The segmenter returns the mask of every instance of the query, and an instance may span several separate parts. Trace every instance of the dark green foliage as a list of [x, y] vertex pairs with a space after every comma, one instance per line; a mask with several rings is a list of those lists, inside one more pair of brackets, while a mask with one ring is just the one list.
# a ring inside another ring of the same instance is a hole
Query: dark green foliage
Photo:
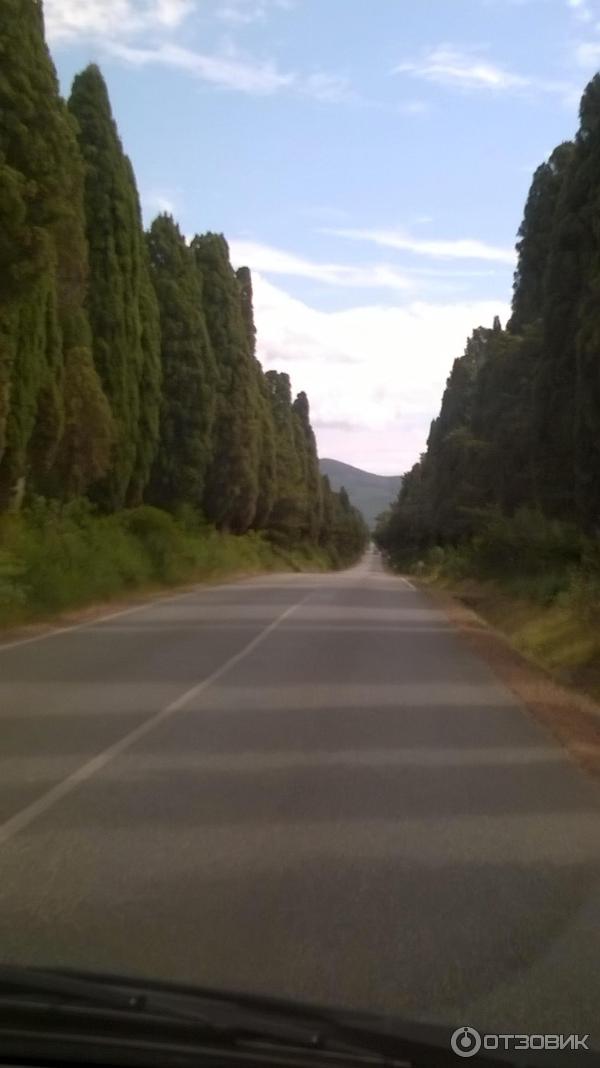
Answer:
[[64, 372], [64, 429], [54, 471], [56, 495], [67, 499], [82, 496], [88, 487], [102, 477], [108, 469], [113, 441], [111, 412], [109, 405], [90, 357], [89, 351], [72, 346], [66, 354]]
[[249, 351], [248, 338], [240, 297], [239, 284], [230, 262], [228, 246], [223, 236], [211, 233], [193, 238], [192, 249], [203, 280], [203, 300], [207, 329], [217, 364], [217, 389], [213, 455], [207, 474], [204, 504], [207, 517], [221, 529], [241, 533], [249, 529], [255, 518], [259, 495], [260, 439], [260, 395], [253, 354]]
[[322, 491], [316, 442], [310, 421], [309, 403], [305, 392], [300, 392], [292, 405], [295, 432], [296, 452], [300, 459], [303, 491], [302, 508], [303, 515], [302, 528], [303, 537], [313, 542], [318, 536], [322, 521]]
[[160, 422], [160, 439], [148, 496], [157, 504], [170, 509], [184, 502], [202, 507], [206, 474], [211, 457], [215, 402], [216, 367], [203, 312], [202, 279], [193, 254], [173, 219], [163, 214], [152, 223], [148, 238], [152, 275], [160, 311], [163, 394]]
[[286, 373], [268, 371], [265, 376], [271, 410], [274, 429], [276, 481], [274, 499], [269, 522], [269, 529], [281, 540], [298, 541], [301, 537], [305, 520], [304, 501], [304, 488], [302, 482], [302, 458], [297, 448], [300, 437], [299, 425], [294, 423], [292, 408], [291, 387], [289, 377]]
[[185, 514], [175, 515], [147, 506], [106, 515], [97, 513], [86, 500], [74, 500], [65, 505], [34, 498], [20, 514], [0, 516], [0, 625], [12, 624], [80, 605], [93, 600], [105, 600], [136, 589], [150, 589], [175, 582], [211, 579], [240, 572], [244, 574], [292, 567], [296, 570], [327, 565], [320, 552], [314, 549], [304, 554], [279, 552], [257, 533], [251, 532], [242, 537], [219, 533], [205, 524], [190, 510]]
[[236, 271], [239, 288], [242, 314], [248, 351], [250, 355], [258, 390], [258, 494], [253, 524], [256, 529], [263, 529], [267, 527], [275, 501], [277, 486], [277, 465], [275, 439], [275, 430], [269, 395], [269, 388], [259, 362], [256, 357], [256, 328], [254, 320], [252, 283], [250, 270], [246, 267], [242, 267]]
[[600, 75], [596, 75], [585, 91], [580, 108], [581, 126], [577, 136], [573, 170], [578, 174], [580, 185], [577, 194], [583, 203], [577, 200], [575, 190], [570, 206], [573, 211], [577, 210], [581, 227], [587, 237], [579, 255], [582, 269], [582, 283], [578, 306], [578, 327], [575, 340], [576, 363], [573, 439], [575, 495], [576, 509], [587, 529], [598, 530], [600, 523], [600, 225]]
[[[18, 502], [26, 488], [50, 488], [54, 483], [52, 474], [58, 455], [66, 419], [65, 364], [75, 346], [88, 378], [93, 377], [88, 328], [83, 309], [88, 266], [83, 205], [83, 173], [73, 121], [59, 95], [56, 75], [45, 45], [41, 5], [33, 0], [5, 0], [0, 11], [0, 52], [2, 59], [0, 90], [0, 503]], [[107, 422], [102, 433], [110, 433]]]
[[518, 254], [518, 265], [515, 273], [512, 316], [507, 328], [517, 334], [527, 325], [534, 323], [542, 317], [544, 305], [544, 283], [549, 260], [556, 207], [566, 173], [573, 157], [574, 145], [566, 141], [555, 149], [547, 162], [540, 165], [534, 174], [526, 204], [523, 221], [518, 232], [517, 250]]
[[105, 83], [98, 68], [92, 65], [74, 79], [69, 106], [78, 123], [80, 148], [85, 164], [85, 202], [90, 263], [90, 281], [87, 304], [93, 337], [94, 361], [110, 403], [115, 427], [115, 439], [109, 476], [97, 487], [97, 497], [106, 508], [119, 508], [125, 503], [138, 503], [148, 480], [157, 445], [160, 398], [160, 339], [158, 309], [150, 279], [148, 257], [141, 221], [139, 202], [133, 171], [124, 153], [112, 115]]
[[360, 512], [351, 504], [343, 486], [337, 494], [332, 491], [327, 476], [321, 476], [321, 523], [320, 542], [336, 566], [343, 567], [352, 563], [360, 557], [366, 547], [369, 537], [368, 529]]

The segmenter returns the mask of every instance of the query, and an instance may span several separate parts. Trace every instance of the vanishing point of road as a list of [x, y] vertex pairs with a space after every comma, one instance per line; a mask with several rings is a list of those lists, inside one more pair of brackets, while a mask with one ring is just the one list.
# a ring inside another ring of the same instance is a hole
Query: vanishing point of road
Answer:
[[600, 792], [471, 650], [435, 603], [404, 580], [383, 573], [369, 553], [358, 567], [342, 573], [269, 576], [183, 593], [0, 649], [0, 960], [68, 966], [262, 992], [501, 1031], [586, 1031], [600, 1045]]

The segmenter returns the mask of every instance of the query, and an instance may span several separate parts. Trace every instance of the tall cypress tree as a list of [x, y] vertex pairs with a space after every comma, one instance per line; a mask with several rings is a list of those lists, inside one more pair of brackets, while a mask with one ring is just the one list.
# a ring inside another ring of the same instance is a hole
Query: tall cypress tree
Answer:
[[301, 538], [306, 518], [306, 502], [303, 483], [303, 456], [304, 442], [298, 421], [293, 417], [290, 379], [286, 373], [270, 370], [265, 375], [274, 426], [276, 465], [276, 475], [275, 498], [269, 522], [270, 528], [282, 539], [297, 540]]
[[310, 421], [309, 403], [305, 392], [300, 392], [293, 403], [292, 409], [297, 431], [297, 452], [301, 456], [304, 506], [304, 523], [303, 536], [312, 542], [317, 540], [322, 518], [321, 478], [319, 468], [316, 441]]
[[139, 201], [132, 167], [123, 150], [112, 114], [107, 89], [99, 69], [93, 64], [75, 78], [69, 106], [78, 123], [80, 148], [86, 164], [85, 202], [90, 260], [90, 284], [87, 304], [93, 337], [94, 360], [110, 403], [115, 425], [115, 439], [110, 472], [97, 489], [97, 495], [106, 508], [116, 508], [139, 502], [148, 479], [158, 440], [160, 396], [160, 342], [158, 309], [149, 274], [149, 262], [141, 220]]
[[259, 448], [258, 471], [258, 495], [253, 526], [258, 529], [264, 529], [268, 524], [275, 500], [277, 475], [276, 466], [275, 432], [268, 388], [262, 368], [256, 357], [256, 338], [257, 334], [254, 317], [251, 271], [246, 267], [241, 267], [236, 273], [240, 290], [241, 306], [248, 348], [254, 368], [258, 391]]
[[541, 340], [542, 352], [534, 384], [533, 431], [539, 500], [546, 513], [556, 517], [571, 518], [575, 509], [575, 445], [577, 341], [579, 308], [591, 246], [594, 242], [593, 221], [589, 214], [590, 184], [580, 164], [587, 151], [579, 138], [571, 162], [566, 170], [554, 212], [548, 262], [544, 278], [543, 317]]
[[230, 262], [228, 246], [222, 235], [209, 233], [193, 239], [192, 248], [203, 279], [204, 308], [208, 332], [217, 363], [217, 394], [213, 454], [207, 475], [205, 495], [205, 510], [207, 515], [219, 528], [237, 533], [244, 533], [254, 523], [259, 496], [260, 436], [260, 396], [254, 358], [249, 350], [247, 333], [242, 310], [238, 280]]
[[544, 309], [544, 284], [552, 242], [555, 212], [565, 176], [573, 158], [574, 146], [572, 142], [565, 142], [557, 147], [550, 156], [548, 161], [540, 165], [535, 171], [525, 206], [523, 220], [519, 229], [517, 246], [518, 264], [515, 272], [512, 315], [507, 328], [514, 333], [522, 331], [525, 326], [541, 319]]
[[573, 410], [573, 451], [575, 502], [578, 516], [585, 526], [597, 533], [600, 526], [600, 234], [598, 226], [600, 215], [600, 77], [598, 73], [585, 89], [580, 108], [580, 127], [577, 135], [571, 188], [570, 209], [577, 217], [582, 238], [578, 251], [581, 279], [574, 344], [575, 354]]
[[172, 217], [162, 214], [152, 224], [148, 237], [152, 276], [160, 310], [163, 393], [160, 439], [149, 491], [149, 497], [159, 505], [172, 507], [183, 502], [202, 507], [206, 475], [211, 456], [215, 405], [216, 367], [203, 312], [202, 279], [193, 254]]
[[[87, 275], [87, 250], [84, 232], [82, 168], [73, 122], [59, 94], [55, 71], [45, 44], [41, 5], [35, 0], [5, 0], [0, 11], [0, 49], [4, 71], [0, 83], [0, 214], [2, 218], [0, 298], [0, 501], [6, 504], [11, 495], [20, 495], [27, 475], [34, 489], [82, 492], [90, 478], [105, 470], [104, 446], [110, 435], [109, 413], [90, 359], [88, 326], [83, 308]], [[59, 463], [60, 441], [68, 426], [84, 437], [90, 411], [94, 411], [97, 438], [89, 463], [79, 463], [79, 475], [73, 486], [64, 450], [60, 457], [62, 479], [57, 487], [52, 471]], [[80, 368], [86, 384], [84, 402], [73, 409], [70, 387], [73, 366]]]

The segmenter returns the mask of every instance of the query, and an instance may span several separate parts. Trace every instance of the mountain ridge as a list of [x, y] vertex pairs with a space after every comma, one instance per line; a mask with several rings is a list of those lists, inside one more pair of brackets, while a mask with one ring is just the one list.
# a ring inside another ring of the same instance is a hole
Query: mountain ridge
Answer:
[[402, 482], [402, 475], [379, 475], [329, 457], [319, 459], [320, 472], [328, 477], [332, 488], [337, 492], [343, 485], [351, 501], [362, 513], [369, 526], [373, 528], [377, 516], [387, 508], [397, 496]]

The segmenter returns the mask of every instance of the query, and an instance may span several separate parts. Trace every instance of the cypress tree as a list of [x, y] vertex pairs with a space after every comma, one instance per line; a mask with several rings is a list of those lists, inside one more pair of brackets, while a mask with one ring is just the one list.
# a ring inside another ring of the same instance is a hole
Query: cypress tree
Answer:
[[158, 309], [149, 274], [149, 262], [142, 226], [138, 195], [131, 165], [123, 150], [112, 114], [107, 89], [99, 69], [93, 64], [75, 78], [69, 106], [78, 123], [78, 138], [85, 165], [85, 203], [90, 262], [90, 282], [87, 305], [92, 332], [94, 360], [110, 404], [115, 426], [115, 438], [110, 471], [94, 493], [104, 506], [112, 509], [140, 502], [157, 446], [160, 398], [160, 345]]
[[544, 511], [549, 515], [561, 518], [571, 518], [576, 509], [575, 434], [577, 395], [577, 336], [579, 329], [579, 309], [595, 240], [593, 206], [590, 199], [595, 179], [585, 164], [589, 156], [587, 141], [588, 131], [583, 127], [578, 135], [570, 163], [565, 172], [554, 212], [550, 248], [544, 282], [543, 319], [541, 339], [542, 353], [534, 382], [533, 421], [537, 491]]
[[520, 333], [526, 325], [541, 319], [544, 307], [544, 281], [551, 249], [555, 212], [565, 176], [573, 158], [574, 146], [572, 142], [565, 142], [557, 147], [550, 156], [548, 162], [542, 164], [535, 171], [525, 206], [523, 220], [519, 229], [517, 247], [518, 263], [514, 278], [512, 315], [507, 327], [512, 333]]
[[306, 503], [303, 484], [303, 441], [298, 423], [293, 416], [290, 380], [288, 374], [270, 370], [265, 375], [272, 415], [274, 430], [276, 470], [275, 498], [269, 522], [270, 529], [282, 540], [296, 541], [301, 538], [305, 523]]
[[575, 354], [573, 401], [573, 455], [575, 504], [578, 517], [586, 528], [597, 532], [600, 526], [600, 236], [598, 228], [600, 213], [600, 75], [596, 75], [586, 88], [581, 102], [579, 130], [577, 134], [573, 181], [571, 187], [570, 209], [577, 217], [582, 237], [578, 251], [581, 280], [576, 322], [572, 324], [576, 332], [571, 341]]
[[267, 527], [275, 500], [277, 475], [276, 467], [275, 431], [269, 397], [268, 386], [261, 366], [256, 357], [256, 328], [254, 319], [252, 282], [250, 270], [246, 267], [241, 267], [236, 273], [240, 290], [241, 306], [246, 336], [247, 346], [254, 368], [259, 396], [258, 400], [259, 422], [258, 496], [253, 524], [256, 529], [263, 529]]
[[305, 392], [300, 392], [294, 402], [292, 408], [296, 431], [297, 443], [296, 450], [301, 458], [304, 506], [304, 523], [303, 536], [313, 542], [317, 540], [321, 523], [322, 511], [321, 482], [315, 436], [310, 421], [309, 403]]
[[203, 309], [202, 278], [193, 254], [171, 216], [161, 215], [153, 222], [148, 237], [152, 276], [160, 312], [163, 400], [161, 413], [159, 446], [154, 465], [149, 495], [155, 503], [170, 508], [184, 502], [202, 507], [206, 475], [211, 456], [215, 403], [216, 365], [208, 335]]
[[[101, 441], [110, 434], [109, 419], [101, 389], [91, 365], [88, 326], [83, 309], [87, 276], [87, 250], [84, 232], [82, 168], [73, 122], [59, 94], [55, 70], [45, 44], [41, 5], [35, 0], [4, 0], [0, 14], [0, 48], [4, 70], [0, 82], [0, 214], [3, 232], [0, 241], [0, 345], [0, 504], [22, 494], [27, 476], [32, 487], [49, 491], [56, 487], [51, 473], [58, 462], [60, 444], [67, 422], [72, 426], [77, 417], [71, 406], [65, 367], [80, 364], [99, 419], [96, 427]], [[101, 446], [95, 453], [95, 470], [104, 470]], [[90, 471], [82, 469], [84, 485]]]
[[222, 529], [243, 534], [255, 521], [259, 496], [260, 436], [260, 395], [254, 359], [249, 351], [247, 331], [243, 316], [238, 279], [230, 263], [228, 246], [222, 235], [209, 233], [193, 239], [192, 248], [203, 279], [204, 308], [209, 337], [217, 363], [217, 396], [213, 454], [207, 475], [205, 495], [205, 510], [208, 518]]

